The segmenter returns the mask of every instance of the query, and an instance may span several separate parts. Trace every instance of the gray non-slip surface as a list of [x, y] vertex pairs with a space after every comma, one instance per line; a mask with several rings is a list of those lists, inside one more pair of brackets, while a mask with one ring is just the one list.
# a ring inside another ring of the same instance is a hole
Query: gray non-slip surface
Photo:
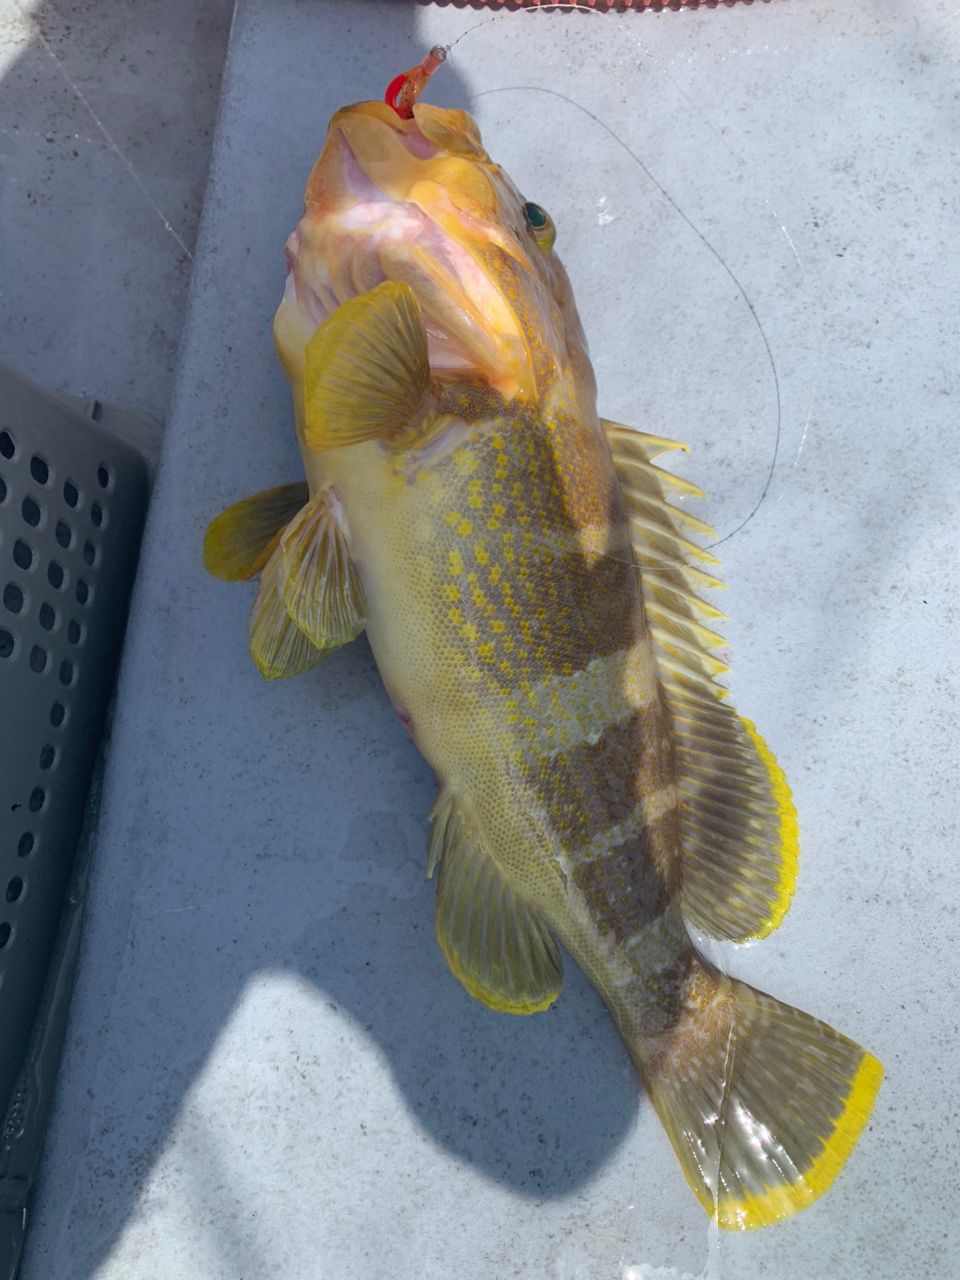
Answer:
[[247, 0], [237, 19], [181, 363], [126, 653], [80, 981], [25, 1275], [30, 1280], [279, 1277], [670, 1278], [701, 1272], [734, 1280], [883, 1280], [951, 1274], [960, 1244], [955, 1216], [957, 957], [956, 642], [952, 576], [957, 554], [956, 348], [956, 19], [947, 3], [837, 5], [828, 0], [597, 19], [512, 15], [465, 38], [434, 83], [433, 100], [475, 109], [489, 149], [555, 217], [596, 362], [603, 412], [692, 444], [681, 470], [711, 492], [705, 512], [721, 533], [736, 705], [759, 724], [794, 785], [802, 832], [801, 884], [787, 921], [769, 941], [725, 956], [734, 972], [830, 1020], [879, 1054], [889, 1073], [871, 1125], [839, 1183], [818, 1205], [785, 1226], [717, 1242], [689, 1191], [600, 1002], [572, 967], [560, 1003], [545, 1017], [506, 1020], [474, 1004], [447, 973], [432, 937], [432, 889], [422, 877], [433, 781], [390, 709], [363, 641], [299, 680], [263, 685], [244, 650], [251, 589], [207, 580], [199, 563], [203, 526], [228, 500], [299, 475], [285, 385], [271, 350], [270, 321], [284, 281], [280, 247], [298, 217], [302, 185], [333, 108], [381, 90], [426, 47], [482, 20], [471, 8]]
[[94, 395], [164, 417], [170, 396], [215, 123], [232, 0], [0, 0], [0, 299], [0, 359], [49, 390]]

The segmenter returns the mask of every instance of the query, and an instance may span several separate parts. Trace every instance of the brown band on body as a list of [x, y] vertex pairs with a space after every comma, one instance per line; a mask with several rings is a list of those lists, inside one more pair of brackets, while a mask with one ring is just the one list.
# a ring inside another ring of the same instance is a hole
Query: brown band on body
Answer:
[[[658, 853], [660, 843], [676, 839], [676, 809], [671, 808], [648, 823], [643, 814], [644, 795], [654, 796], [675, 783], [667, 726], [658, 699], [646, 707], [630, 712], [625, 718], [607, 726], [598, 739], [539, 759], [531, 766], [530, 785], [560, 841], [576, 856], [606, 831], [619, 826], [647, 828], [650, 856]], [[657, 840], [652, 841], [653, 830], [657, 830]]]

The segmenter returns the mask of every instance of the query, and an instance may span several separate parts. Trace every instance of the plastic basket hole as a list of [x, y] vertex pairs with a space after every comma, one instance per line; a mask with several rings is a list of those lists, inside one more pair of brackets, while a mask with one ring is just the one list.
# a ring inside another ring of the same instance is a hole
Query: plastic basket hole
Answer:
[[8, 431], [5, 429], [0, 432], [0, 456], [9, 460], [14, 457], [16, 450], [15, 441]]
[[48, 663], [48, 654], [46, 649], [42, 646], [38, 645], [34, 645], [31, 650], [29, 658], [29, 664], [31, 671], [37, 674], [41, 674], [46, 670]]
[[42, 514], [41, 508], [34, 498], [26, 495], [21, 504], [21, 513], [24, 520], [29, 526], [35, 528], [39, 526]]
[[24, 598], [21, 590], [15, 583], [9, 582], [4, 587], [2, 599], [4, 607], [12, 613], [19, 614], [23, 608]]
[[57, 761], [57, 749], [51, 744], [45, 744], [42, 748], [39, 757], [39, 765], [40, 769], [46, 771], [51, 769]]
[[68, 640], [71, 644], [78, 645], [81, 643], [84, 637], [84, 629], [81, 623], [75, 619], [71, 619], [68, 624], [67, 631], [67, 636]]
[[0, 950], [7, 946], [10, 940], [12, 932], [12, 927], [9, 922], [4, 921], [0, 923]]
[[33, 562], [33, 552], [29, 544], [21, 539], [17, 539], [13, 548], [13, 556], [14, 562], [21, 570], [29, 570]]
[[59, 671], [59, 675], [60, 683], [65, 687], [70, 687], [74, 682], [76, 675], [76, 670], [74, 665], [69, 659], [64, 659], [61, 663]]
[[7, 494], [7, 486], [2, 476], [0, 476], [0, 505], [5, 501]]
[[12, 656], [15, 646], [14, 636], [4, 628], [0, 628], [0, 659], [6, 659]]
[[14, 876], [8, 881], [5, 892], [5, 898], [8, 904], [18, 901], [23, 892], [24, 884], [22, 877], [18, 876]]
[[76, 508], [79, 502], [79, 491], [76, 485], [69, 479], [65, 481], [63, 488], [63, 497], [68, 506], [72, 508]]
[[64, 520], [59, 520], [56, 525], [55, 534], [58, 545], [67, 550], [70, 547], [73, 539], [73, 534], [69, 525]]
[[50, 718], [50, 722], [52, 726], [58, 728], [62, 726], [66, 717], [66, 709], [63, 703], [56, 701], [51, 705]]
[[36, 482], [41, 485], [47, 485], [50, 475], [49, 467], [46, 461], [42, 456], [36, 454], [31, 458], [30, 467], [31, 475]]
[[89, 567], [93, 567], [97, 559], [97, 546], [92, 542], [88, 540], [84, 544], [82, 550], [82, 557], [85, 564]]
[[49, 583], [53, 588], [58, 590], [63, 587], [65, 578], [65, 572], [62, 566], [56, 561], [51, 561], [47, 569], [47, 579]]
[[104, 510], [100, 502], [95, 501], [91, 504], [90, 513], [90, 517], [91, 521], [96, 528], [102, 528], [104, 521]]
[[107, 465], [101, 462], [97, 470], [97, 481], [102, 490], [106, 490], [110, 488], [112, 481], [112, 474]]
[[31, 813], [38, 813], [43, 809], [46, 799], [46, 793], [43, 787], [34, 787], [31, 791], [28, 801], [28, 808]]
[[29, 831], [22, 833], [18, 842], [17, 852], [19, 857], [27, 857], [33, 852], [36, 842], [34, 834]]
[[38, 618], [40, 626], [47, 631], [52, 631], [56, 625], [57, 615], [55, 609], [48, 603], [44, 602], [41, 606], [38, 613]]
[[77, 582], [75, 590], [75, 595], [76, 599], [81, 605], [85, 605], [88, 601], [90, 597], [90, 588], [86, 581], [81, 578]]

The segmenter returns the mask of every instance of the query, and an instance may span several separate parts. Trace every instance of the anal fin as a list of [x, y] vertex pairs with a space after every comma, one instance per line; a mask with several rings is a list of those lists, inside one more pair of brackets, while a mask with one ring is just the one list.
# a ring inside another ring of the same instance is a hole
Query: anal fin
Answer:
[[545, 1010], [555, 1001], [562, 986], [562, 960], [555, 940], [537, 910], [524, 902], [485, 848], [457, 797], [444, 792], [434, 809], [428, 875], [439, 865], [435, 926], [438, 942], [452, 972], [469, 994], [495, 1011], [526, 1014]]

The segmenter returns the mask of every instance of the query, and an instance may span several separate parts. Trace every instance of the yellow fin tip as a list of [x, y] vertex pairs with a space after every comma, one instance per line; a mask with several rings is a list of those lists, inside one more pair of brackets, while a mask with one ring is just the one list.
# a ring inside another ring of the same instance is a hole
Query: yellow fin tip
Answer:
[[848, 1160], [868, 1120], [884, 1075], [883, 1065], [871, 1054], [864, 1052], [859, 1068], [853, 1078], [843, 1111], [820, 1153], [797, 1183], [782, 1185], [743, 1200], [727, 1200], [716, 1204], [708, 1197], [698, 1194], [702, 1204], [721, 1229], [746, 1231], [773, 1224], [809, 1206], [830, 1188]]
[[758, 940], [767, 936], [779, 926], [789, 909], [797, 885], [799, 860], [799, 827], [791, 790], [776, 759], [752, 722], [741, 716], [741, 720], [769, 776], [773, 796], [777, 804], [779, 819], [779, 835], [782, 852], [782, 863], [780, 881], [768, 916], [758, 930], [744, 937], [741, 941]]
[[547, 1010], [556, 1001], [559, 991], [552, 992], [540, 1000], [514, 1003], [504, 1000], [501, 994], [493, 991], [478, 982], [473, 974], [469, 973], [460, 965], [453, 949], [446, 946], [445, 941], [438, 929], [437, 938], [442, 952], [453, 974], [470, 996], [478, 1001], [494, 1012], [518, 1015], [529, 1015]]

